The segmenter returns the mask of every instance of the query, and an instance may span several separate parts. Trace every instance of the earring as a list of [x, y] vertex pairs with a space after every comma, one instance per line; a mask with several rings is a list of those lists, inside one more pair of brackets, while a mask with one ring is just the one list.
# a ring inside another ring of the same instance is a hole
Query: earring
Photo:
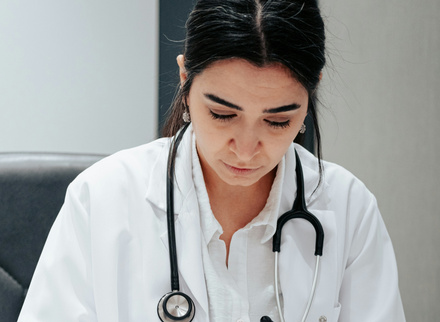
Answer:
[[304, 134], [306, 131], [306, 125], [303, 123], [301, 126], [299, 133]]
[[191, 122], [191, 120], [189, 111], [185, 111], [182, 115], [183, 120], [186, 124], [187, 123]]

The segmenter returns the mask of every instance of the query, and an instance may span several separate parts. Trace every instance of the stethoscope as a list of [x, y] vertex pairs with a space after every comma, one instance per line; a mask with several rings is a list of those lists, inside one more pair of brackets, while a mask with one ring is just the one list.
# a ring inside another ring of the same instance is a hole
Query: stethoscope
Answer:
[[[174, 214], [174, 181], [175, 159], [177, 153], [177, 149], [183, 137], [183, 135], [190, 123], [188, 123], [182, 129], [175, 139], [171, 144], [168, 158], [167, 175], [167, 221], [171, 279], [171, 291], [163, 296], [159, 301], [157, 308], [158, 315], [161, 321], [165, 322], [178, 321], [188, 322], [192, 321], [195, 315], [195, 306], [193, 300], [186, 294], [180, 291], [177, 260], [177, 254], [175, 237]], [[304, 322], [310, 310], [311, 305], [315, 293], [320, 261], [323, 251], [324, 234], [322, 226], [319, 220], [307, 210], [304, 194], [304, 182], [301, 164], [297, 152], [295, 151], [296, 162], [297, 194], [292, 209], [278, 218], [276, 231], [273, 238], [273, 250], [275, 253], [275, 261], [274, 280], [277, 306], [281, 321], [284, 322], [279, 296], [278, 281], [278, 255], [281, 245], [281, 234], [283, 226], [291, 219], [300, 218], [307, 220], [312, 224], [316, 232], [315, 253], [316, 258], [314, 275], [310, 294], [302, 320]], [[266, 316], [261, 318], [261, 321], [272, 321]]]

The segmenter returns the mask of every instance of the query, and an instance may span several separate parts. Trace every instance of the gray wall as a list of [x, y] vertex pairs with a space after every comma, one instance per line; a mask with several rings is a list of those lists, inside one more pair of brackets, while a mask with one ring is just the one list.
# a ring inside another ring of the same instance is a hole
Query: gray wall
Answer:
[[378, 1], [329, 0], [321, 2], [328, 28], [329, 66], [325, 73], [321, 91], [323, 104], [321, 119], [324, 142], [324, 158], [342, 164], [363, 180], [376, 196], [382, 213], [393, 241], [399, 266], [401, 292], [408, 321], [437, 321], [440, 314], [440, 215], [439, 211], [440, 189], [440, 172], [437, 165], [440, 155], [440, 2], [436, 0], [414, 1], [408, 0]]
[[0, 7], [0, 151], [55, 151], [108, 153], [147, 142], [156, 137], [157, 119], [157, 46], [158, 6], [156, 1], [133, 0], [128, 2], [111, 0], [79, 1], [57, 0], [24, 1], [2, 0]]

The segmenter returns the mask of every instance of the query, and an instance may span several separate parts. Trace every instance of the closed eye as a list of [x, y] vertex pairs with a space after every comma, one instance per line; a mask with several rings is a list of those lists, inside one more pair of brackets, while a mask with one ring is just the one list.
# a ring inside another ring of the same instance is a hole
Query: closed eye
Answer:
[[210, 109], [210, 114], [213, 119], [218, 120], [225, 121], [230, 120], [236, 116], [236, 114], [219, 114], [215, 113], [211, 110]]
[[[209, 109], [210, 115], [214, 120], [224, 121], [225, 122], [231, 120], [237, 116], [237, 114], [220, 114], [216, 113]], [[290, 126], [290, 120], [282, 121], [283, 122], [272, 121], [267, 119], [263, 120], [271, 127], [281, 129], [286, 128]]]
[[278, 128], [286, 128], [290, 126], [290, 120], [287, 120], [282, 122], [278, 122], [272, 121], [265, 119], [264, 121], [270, 125], [271, 127]]

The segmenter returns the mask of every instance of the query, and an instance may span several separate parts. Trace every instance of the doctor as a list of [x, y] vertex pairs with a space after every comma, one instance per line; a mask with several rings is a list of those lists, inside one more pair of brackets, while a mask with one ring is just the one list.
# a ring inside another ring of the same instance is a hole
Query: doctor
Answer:
[[[184, 54], [177, 58], [180, 74], [180, 84], [165, 131], [166, 137], [140, 147], [122, 151], [99, 162], [81, 174], [69, 187], [64, 204], [52, 228], [34, 275], [19, 321], [25, 322], [94, 321], [109, 322], [160, 321], [157, 310], [159, 300], [170, 291], [170, 264], [167, 222], [167, 162], [172, 138], [185, 124], [189, 124], [175, 155], [174, 196], [174, 221], [180, 290], [193, 300], [195, 312], [194, 321], [259, 321], [264, 315], [275, 321], [301, 321], [313, 282], [315, 231], [307, 221], [291, 220], [284, 226], [279, 257], [279, 295], [282, 314], [278, 313], [273, 275], [274, 259], [272, 244], [278, 217], [291, 208], [297, 193], [295, 149], [301, 161], [308, 210], [319, 219], [325, 233], [324, 250], [317, 278], [316, 292], [306, 321], [369, 321], [405, 321], [398, 286], [397, 270], [392, 245], [373, 196], [359, 180], [339, 166], [322, 161], [320, 157], [320, 138], [316, 115], [316, 92], [325, 60], [323, 24], [316, 1], [199, 0], [188, 20]], [[292, 140], [300, 141], [306, 128], [303, 124], [306, 116], [313, 119], [318, 151], [317, 158]]]

